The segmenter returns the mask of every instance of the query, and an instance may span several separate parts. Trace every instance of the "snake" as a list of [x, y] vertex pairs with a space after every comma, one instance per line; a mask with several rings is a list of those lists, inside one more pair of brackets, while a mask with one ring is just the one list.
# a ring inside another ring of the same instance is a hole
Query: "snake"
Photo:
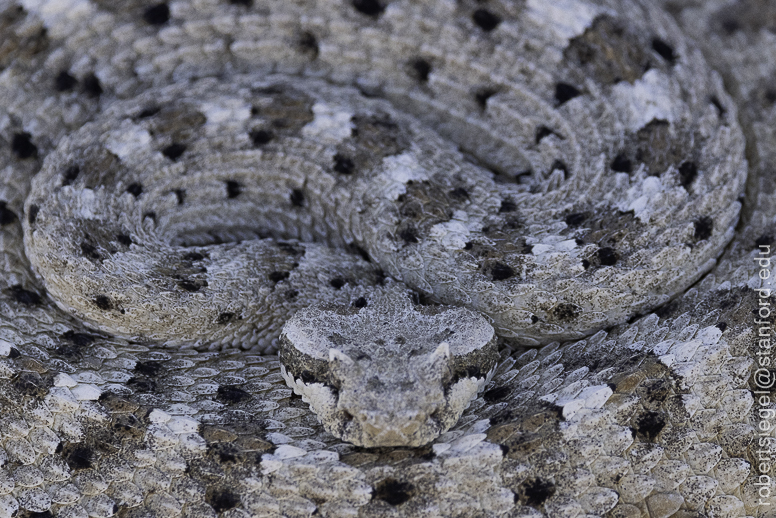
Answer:
[[773, 177], [773, 8], [760, 1], [508, 0], [329, 0], [278, 2], [254, 0], [105, 1], [1, 0], [0, 13], [0, 516], [129, 517], [461, 516], [773, 517], [772, 474], [776, 420], [771, 363], [771, 251], [775, 210]]

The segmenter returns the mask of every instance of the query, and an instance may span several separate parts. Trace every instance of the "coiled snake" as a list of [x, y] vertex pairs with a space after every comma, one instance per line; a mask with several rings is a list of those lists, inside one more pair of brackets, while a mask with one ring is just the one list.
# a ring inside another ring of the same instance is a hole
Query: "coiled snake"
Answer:
[[194, 0], [167, 3], [33, 0], [0, 2], [0, 408], [0, 516], [673, 516], [773, 516], [770, 477], [775, 407], [770, 394], [770, 250], [775, 209], [770, 175], [773, 50], [767, 4], [710, 2], [560, 1]]

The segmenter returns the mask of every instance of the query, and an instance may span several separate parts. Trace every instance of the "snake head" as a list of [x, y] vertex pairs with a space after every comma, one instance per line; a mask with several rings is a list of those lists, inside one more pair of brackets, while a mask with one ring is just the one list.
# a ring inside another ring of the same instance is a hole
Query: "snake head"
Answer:
[[329, 362], [331, 377], [339, 386], [338, 410], [350, 417], [345, 436], [354, 434], [368, 437], [377, 445], [405, 445], [417, 442], [416, 436], [425, 437], [438, 435], [444, 426], [444, 412], [446, 408], [444, 381], [451, 379], [452, 367], [448, 343], [444, 342], [433, 352], [417, 357], [417, 368], [411, 368], [390, 352], [380, 351], [357, 362], [352, 360], [336, 349], [331, 349]]
[[329, 432], [342, 439], [364, 447], [395, 446], [421, 446], [433, 440], [452, 426], [489, 378], [498, 357], [493, 330], [484, 318], [463, 308], [413, 305], [406, 290], [395, 288], [371, 294], [365, 307], [315, 306], [301, 311], [287, 323], [281, 337], [280, 355], [285, 381], [307, 402]]

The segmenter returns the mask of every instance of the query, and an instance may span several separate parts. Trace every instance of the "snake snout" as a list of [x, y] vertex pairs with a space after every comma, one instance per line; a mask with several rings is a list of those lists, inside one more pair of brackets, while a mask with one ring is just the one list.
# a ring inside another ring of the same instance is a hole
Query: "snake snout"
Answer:
[[380, 430], [395, 429], [410, 433], [416, 430], [424, 422], [427, 417], [426, 412], [416, 411], [393, 412], [371, 411], [363, 411], [353, 415], [363, 426], [370, 427]]
[[373, 446], [387, 446], [412, 444], [418, 441], [418, 437], [423, 435], [423, 429], [427, 428], [429, 423], [429, 413], [418, 410], [406, 410], [398, 412], [370, 411], [362, 411], [353, 415], [360, 426], [365, 442]]

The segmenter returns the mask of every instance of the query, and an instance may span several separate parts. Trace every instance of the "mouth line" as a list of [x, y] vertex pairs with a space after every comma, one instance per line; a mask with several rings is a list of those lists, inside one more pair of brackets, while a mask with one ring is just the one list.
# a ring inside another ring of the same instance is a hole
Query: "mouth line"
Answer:
[[[426, 411], [413, 410], [415, 406], [410, 399], [403, 405], [390, 404], [391, 412], [369, 411], [363, 408], [388, 407], [383, 398], [366, 407], [359, 406], [356, 412], [349, 410], [343, 405], [342, 390], [317, 377], [313, 379], [309, 376], [305, 377], [284, 367], [286, 381], [291, 381], [291, 386], [310, 404], [317, 407], [316, 412], [321, 412], [328, 417], [327, 421], [320, 420], [327, 431], [345, 441], [364, 447], [393, 447], [402, 446], [417, 447], [431, 442], [450, 426], [446, 425], [445, 413], [452, 410], [450, 400], [442, 386], [438, 388], [443, 392], [434, 406]], [[398, 397], [388, 398], [395, 403]]]

